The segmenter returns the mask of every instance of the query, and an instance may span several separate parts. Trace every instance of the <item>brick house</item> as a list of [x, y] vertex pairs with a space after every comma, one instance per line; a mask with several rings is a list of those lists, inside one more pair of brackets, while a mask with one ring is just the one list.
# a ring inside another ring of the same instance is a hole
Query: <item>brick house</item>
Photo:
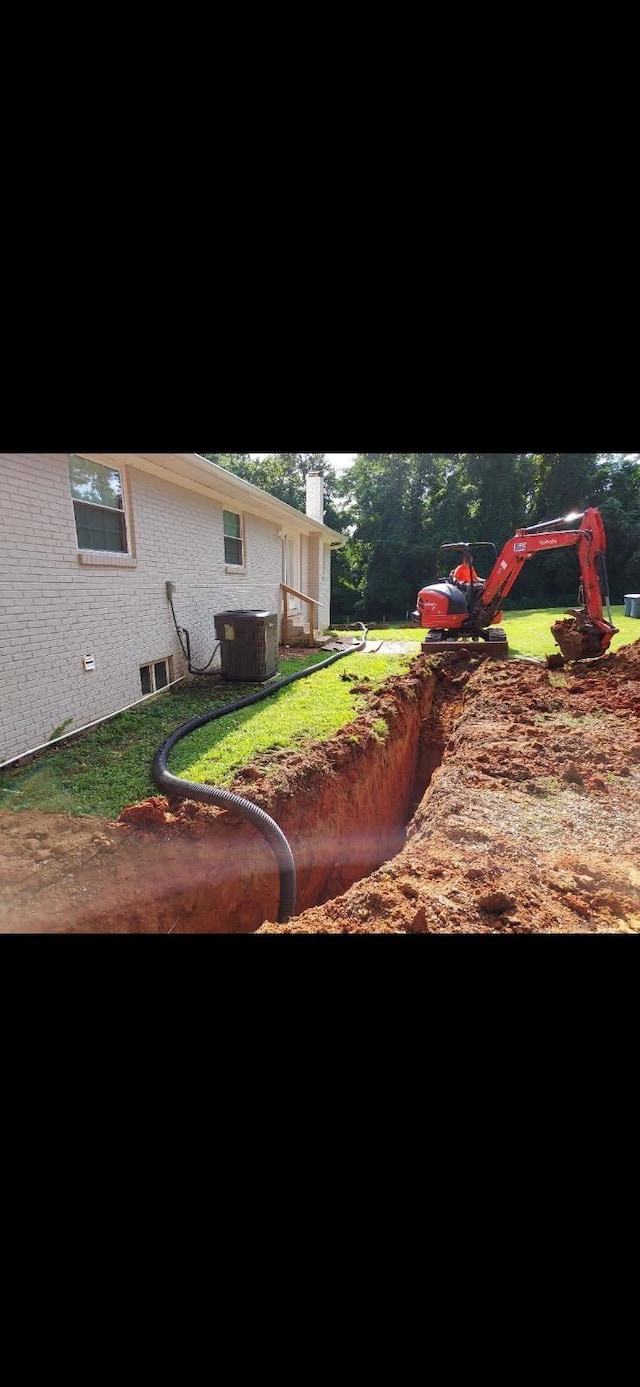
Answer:
[[[285, 593], [288, 606], [289, 640], [309, 629], [308, 614], [313, 611], [315, 632], [326, 630], [330, 620], [331, 547], [343, 544], [343, 537], [323, 525], [323, 484], [319, 474], [307, 479], [307, 515], [196, 454], [0, 454], [2, 517], [0, 528], [0, 765], [42, 745], [66, 722], [68, 733], [116, 712], [187, 674], [166, 591], [167, 581], [175, 584], [174, 604], [178, 623], [189, 630], [193, 666], [205, 666], [216, 643], [214, 615], [225, 610], [262, 609], [278, 613], [282, 639]], [[312, 608], [301, 596], [312, 598], [317, 605]]]

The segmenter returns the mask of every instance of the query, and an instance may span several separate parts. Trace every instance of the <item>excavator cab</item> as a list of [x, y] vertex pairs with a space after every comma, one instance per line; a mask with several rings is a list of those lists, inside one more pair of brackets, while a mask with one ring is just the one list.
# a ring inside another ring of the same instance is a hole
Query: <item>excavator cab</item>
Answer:
[[[436, 554], [435, 579], [436, 584], [444, 582], [453, 583], [463, 594], [470, 615], [478, 606], [487, 579], [477, 570], [476, 563], [485, 575], [491, 570], [497, 558], [497, 550], [495, 544], [488, 542], [477, 542], [472, 546], [466, 542], [443, 543]], [[467, 567], [470, 576], [466, 579], [456, 575], [461, 567]], [[489, 550], [488, 554], [480, 552]]]
[[[444, 581], [457, 581], [454, 577], [455, 569], [463, 564], [477, 571], [476, 565], [483, 570], [485, 578], [478, 571], [478, 579], [484, 587], [486, 575], [493, 567], [497, 558], [497, 549], [494, 543], [486, 542], [477, 542], [472, 545], [467, 542], [443, 543], [437, 551], [434, 582], [438, 583]], [[488, 555], [479, 551], [489, 551]]]
[[497, 561], [497, 550], [494, 543], [458, 541], [441, 544], [436, 554], [434, 581], [420, 591], [416, 610], [411, 617], [415, 623], [427, 628], [422, 648], [425, 653], [436, 650], [441, 652], [467, 645], [474, 655], [505, 658], [508, 652], [505, 632], [487, 629], [493, 624], [502, 622], [501, 613], [487, 614], [483, 607], [483, 597], [487, 580], [486, 575], [493, 570]]

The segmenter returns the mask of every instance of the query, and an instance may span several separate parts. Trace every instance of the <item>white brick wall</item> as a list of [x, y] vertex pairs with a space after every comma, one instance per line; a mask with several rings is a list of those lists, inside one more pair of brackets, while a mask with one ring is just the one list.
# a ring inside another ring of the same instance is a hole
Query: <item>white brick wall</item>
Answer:
[[[54, 729], [71, 717], [70, 731], [141, 698], [140, 665], [172, 656], [174, 679], [186, 672], [165, 591], [168, 578], [176, 584], [174, 603], [178, 622], [189, 629], [193, 665], [206, 665], [216, 642], [214, 614], [227, 609], [257, 608], [280, 612], [281, 552], [278, 525], [244, 511], [246, 572], [225, 572], [222, 504], [129, 466], [125, 471], [136, 562], [135, 568], [79, 562], [66, 454], [1, 454], [0, 471], [0, 763], [47, 740]], [[329, 563], [325, 564], [325, 578], [320, 577], [321, 627], [329, 623]], [[313, 580], [313, 561], [309, 572], [309, 547], [318, 544], [315, 536], [301, 544], [304, 581]], [[84, 672], [83, 656], [95, 655], [96, 672]]]

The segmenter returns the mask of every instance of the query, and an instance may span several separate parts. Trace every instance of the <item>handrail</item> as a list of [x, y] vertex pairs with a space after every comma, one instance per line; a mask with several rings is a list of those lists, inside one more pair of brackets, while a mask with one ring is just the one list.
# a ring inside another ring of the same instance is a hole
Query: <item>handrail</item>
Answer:
[[312, 603], [319, 608], [321, 604], [318, 600], [314, 599], [307, 595], [285, 584], [281, 583], [281, 588], [285, 591], [309, 603]]
[[315, 645], [314, 634], [313, 605], [319, 609], [321, 605], [319, 601], [281, 582], [280, 586], [283, 594], [283, 640], [285, 645], [289, 645], [290, 641], [288, 598], [290, 594], [309, 605], [309, 636], [307, 644], [311, 647]]

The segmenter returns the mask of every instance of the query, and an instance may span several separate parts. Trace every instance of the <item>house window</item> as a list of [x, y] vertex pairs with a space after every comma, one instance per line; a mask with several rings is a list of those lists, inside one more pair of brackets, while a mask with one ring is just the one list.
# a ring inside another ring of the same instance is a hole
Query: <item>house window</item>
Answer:
[[128, 554], [128, 549], [122, 473], [116, 469], [75, 458], [69, 462], [69, 472], [75, 519], [78, 548], [82, 550], [92, 550]]
[[159, 661], [153, 662], [140, 668], [140, 673], [142, 693], [146, 695], [157, 692], [168, 686], [170, 679], [169, 658]]
[[242, 518], [240, 514], [223, 510], [223, 522], [225, 557], [225, 563], [230, 566], [239, 567], [244, 566], [243, 549]]

